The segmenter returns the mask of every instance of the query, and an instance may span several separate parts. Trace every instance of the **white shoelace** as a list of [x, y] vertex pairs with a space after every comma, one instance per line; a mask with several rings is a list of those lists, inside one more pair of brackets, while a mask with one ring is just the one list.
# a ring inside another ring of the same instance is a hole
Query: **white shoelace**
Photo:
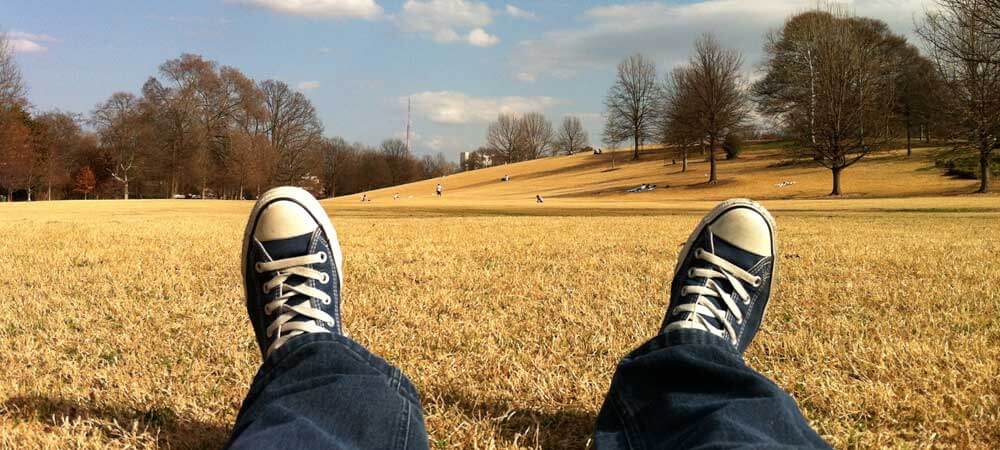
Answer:
[[[318, 253], [255, 264], [256, 273], [275, 272], [275, 276], [263, 285], [263, 291], [266, 295], [278, 288], [279, 296], [264, 306], [264, 314], [271, 315], [277, 311], [281, 314], [267, 327], [266, 334], [268, 338], [277, 335], [267, 351], [268, 355], [293, 337], [306, 333], [327, 333], [330, 331], [311, 321], [289, 322], [297, 316], [303, 316], [332, 325], [336, 322], [330, 315], [323, 311], [312, 307], [310, 299], [320, 300], [324, 304], [330, 304], [331, 298], [325, 292], [310, 286], [308, 280], [316, 280], [323, 284], [329, 283], [330, 275], [305, 266], [312, 264], [325, 262], [328, 258], [325, 252]], [[294, 275], [307, 279], [308, 281], [294, 285], [287, 284], [288, 279]], [[309, 298], [293, 306], [287, 302], [299, 294]]]
[[[755, 287], [759, 287], [762, 282], [761, 277], [755, 276], [719, 256], [699, 248], [695, 250], [695, 258], [702, 260], [715, 267], [715, 269], [691, 268], [686, 275], [690, 278], [699, 278], [707, 280], [704, 286], [687, 285], [682, 288], [680, 295], [698, 294], [695, 302], [677, 306], [672, 314], [688, 313], [686, 318], [670, 323], [664, 331], [679, 329], [696, 329], [707, 331], [723, 338], [727, 338], [737, 346], [737, 337], [733, 326], [726, 318], [727, 309], [735, 318], [738, 325], [743, 322], [743, 315], [732, 295], [714, 280], [723, 279], [728, 281], [744, 306], [750, 302], [750, 295], [739, 280], [745, 281]], [[719, 310], [707, 297], [720, 298], [726, 310]], [[714, 327], [706, 317], [716, 317], [723, 325], [725, 329]]]

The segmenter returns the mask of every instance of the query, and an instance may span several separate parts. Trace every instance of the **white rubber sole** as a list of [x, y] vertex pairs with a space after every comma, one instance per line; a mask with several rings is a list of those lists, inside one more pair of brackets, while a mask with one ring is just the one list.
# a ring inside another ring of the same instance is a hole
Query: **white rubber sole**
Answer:
[[247, 251], [252, 240], [253, 229], [259, 215], [267, 205], [275, 201], [285, 199], [293, 201], [304, 207], [307, 211], [320, 225], [330, 245], [338, 277], [340, 293], [343, 293], [343, 255], [336, 232], [326, 212], [316, 199], [306, 191], [297, 187], [277, 187], [266, 191], [255, 204], [250, 214], [245, 228], [241, 258], [241, 272], [245, 281], [246, 273], [246, 263]]
[[[778, 263], [777, 228], [775, 220], [768, 210], [758, 203], [749, 199], [737, 198], [721, 202], [706, 214], [692, 232], [679, 254], [675, 269], [674, 278], [676, 278], [682, 263], [686, 258], [694, 243], [707, 226], [724, 213], [738, 207], [745, 207], [761, 214], [770, 228], [772, 252], [772, 274], [770, 292], [771, 298], [776, 294], [778, 283]], [[771, 301], [768, 301], [762, 314], [762, 322]]]

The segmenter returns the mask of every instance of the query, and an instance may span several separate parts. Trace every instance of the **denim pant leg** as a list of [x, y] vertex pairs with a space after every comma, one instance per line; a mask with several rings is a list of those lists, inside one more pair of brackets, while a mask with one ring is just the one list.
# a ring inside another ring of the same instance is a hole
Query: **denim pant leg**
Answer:
[[349, 338], [325, 333], [298, 336], [273, 352], [258, 371], [236, 421], [229, 447], [236, 449], [261, 449], [284, 448], [307, 449], [427, 449], [428, 441], [421, 408], [416, 390], [410, 382], [400, 371]]
[[722, 339], [708, 333], [694, 330], [681, 330], [653, 338], [624, 358], [618, 366], [603, 406], [598, 416], [594, 437], [595, 447], [599, 449], [638, 449], [751, 447], [760, 448], [829, 448], [828, 444], [809, 426], [792, 398], [775, 384], [746, 365], [740, 355]]

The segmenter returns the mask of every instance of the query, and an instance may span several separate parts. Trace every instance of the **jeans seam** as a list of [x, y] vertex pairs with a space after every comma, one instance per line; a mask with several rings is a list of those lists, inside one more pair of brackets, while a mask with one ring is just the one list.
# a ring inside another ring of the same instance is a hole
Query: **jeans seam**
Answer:
[[409, 434], [410, 414], [410, 403], [403, 397], [402, 402], [403, 408], [401, 408], [399, 431], [402, 432], [398, 435], [397, 442], [397, 448], [402, 449], [406, 449], [407, 447]]

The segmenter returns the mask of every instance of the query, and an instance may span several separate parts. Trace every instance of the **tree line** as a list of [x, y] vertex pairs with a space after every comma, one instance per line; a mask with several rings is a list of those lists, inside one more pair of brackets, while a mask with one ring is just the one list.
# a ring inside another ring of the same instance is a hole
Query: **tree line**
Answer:
[[989, 191], [992, 156], [1000, 126], [1000, 0], [939, 0], [938, 9], [930, 10], [916, 30], [926, 49], [926, 55], [878, 19], [853, 16], [844, 7], [832, 6], [796, 14], [765, 36], [761, 78], [751, 83], [744, 77], [742, 56], [738, 51], [725, 48], [709, 33], [696, 40], [690, 60], [658, 78], [655, 63], [638, 53], [619, 63], [616, 78], [605, 99], [605, 125], [601, 137], [608, 147], [630, 142], [635, 160], [643, 143], [663, 144], [676, 150], [686, 172], [689, 152], [695, 150], [705, 153], [710, 164], [709, 183], [718, 182], [717, 153], [727, 140], [736, 141], [749, 125], [754, 112], [775, 124], [782, 134], [795, 142], [790, 156], [809, 160], [832, 171], [832, 195], [842, 194], [841, 172], [871, 153], [889, 148], [905, 137], [907, 154], [911, 154], [914, 135], [929, 140], [930, 135], [951, 141], [956, 150], [976, 153], [980, 164], [980, 193]]
[[387, 139], [377, 148], [323, 136], [323, 126], [312, 103], [304, 94], [277, 80], [254, 81], [237, 69], [189, 53], [167, 61], [141, 87], [138, 93], [116, 92], [85, 115], [55, 110], [32, 114], [25, 83], [14, 60], [10, 42], [0, 34], [0, 192], [9, 200], [20, 194], [25, 200], [92, 197], [141, 198], [183, 197], [248, 199], [275, 185], [301, 185], [319, 196], [342, 195], [444, 175], [456, 170], [441, 154], [416, 158], [401, 139]]
[[572, 155], [589, 147], [589, 136], [578, 116], [565, 116], [557, 129], [541, 112], [530, 112], [523, 114], [501, 113], [488, 127], [486, 133], [486, 145], [473, 152], [466, 164], [465, 170], [471, 170], [493, 165], [521, 162], [561, 154]]

